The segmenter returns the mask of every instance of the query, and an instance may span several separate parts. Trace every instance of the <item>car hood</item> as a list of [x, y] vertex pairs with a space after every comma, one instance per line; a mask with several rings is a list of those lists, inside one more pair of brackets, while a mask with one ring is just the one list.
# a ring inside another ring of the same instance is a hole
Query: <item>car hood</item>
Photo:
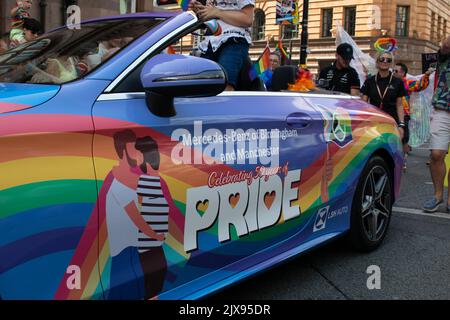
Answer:
[[58, 93], [60, 86], [56, 85], [25, 84], [20, 84], [0, 83], [0, 114], [23, 110], [39, 105], [51, 99]]

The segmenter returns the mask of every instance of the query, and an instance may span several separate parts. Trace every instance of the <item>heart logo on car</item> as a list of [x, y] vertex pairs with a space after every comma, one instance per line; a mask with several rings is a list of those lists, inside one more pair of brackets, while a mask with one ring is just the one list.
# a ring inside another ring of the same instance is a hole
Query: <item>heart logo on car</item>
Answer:
[[208, 208], [209, 204], [209, 200], [205, 199], [207, 200], [202, 201], [198, 201], [196, 207], [197, 211], [201, 216], [205, 213]]
[[232, 208], [235, 208], [238, 203], [240, 199], [240, 195], [241, 194], [238, 193], [230, 195], [229, 200], [229, 202]]
[[274, 191], [270, 192], [267, 192], [264, 197], [264, 202], [269, 211], [272, 206], [276, 196], [276, 192]]

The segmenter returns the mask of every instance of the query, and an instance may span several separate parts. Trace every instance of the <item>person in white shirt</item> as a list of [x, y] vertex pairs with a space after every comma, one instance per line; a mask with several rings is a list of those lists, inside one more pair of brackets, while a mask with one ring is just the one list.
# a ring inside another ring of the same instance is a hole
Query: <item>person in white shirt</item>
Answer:
[[248, 58], [249, 47], [252, 43], [251, 38], [251, 29], [254, 18], [254, 12], [255, 0], [220, 0], [208, 1], [206, 5], [196, 0], [192, 0], [188, 7], [195, 12], [201, 21], [205, 22], [216, 18], [222, 31], [220, 35], [207, 36], [204, 41], [200, 43], [199, 48], [202, 53], [202, 57], [218, 62], [224, 69], [227, 75], [227, 90], [235, 90], [241, 70], [244, 65], [244, 61]]

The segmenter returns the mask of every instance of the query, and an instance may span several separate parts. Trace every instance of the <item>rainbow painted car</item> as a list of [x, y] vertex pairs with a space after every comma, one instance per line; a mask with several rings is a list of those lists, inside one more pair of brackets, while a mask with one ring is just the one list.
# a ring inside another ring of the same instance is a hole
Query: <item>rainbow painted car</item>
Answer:
[[219, 65], [199, 57], [165, 53], [168, 47], [189, 34], [194, 34], [201, 24], [193, 14], [148, 13], [87, 21], [78, 29], [60, 28], [0, 56], [0, 299], [190, 299], [199, 298], [343, 234], [359, 249], [369, 251], [379, 246], [387, 232], [393, 203], [398, 195], [402, 164], [401, 146], [396, 125], [391, 117], [359, 99], [344, 95], [254, 91], [223, 92], [227, 78]]

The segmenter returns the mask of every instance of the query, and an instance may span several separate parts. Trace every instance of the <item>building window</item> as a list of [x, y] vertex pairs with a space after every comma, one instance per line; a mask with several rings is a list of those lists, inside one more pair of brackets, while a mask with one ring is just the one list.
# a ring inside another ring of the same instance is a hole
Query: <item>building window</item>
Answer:
[[447, 20], [444, 20], [443, 35], [444, 40], [447, 36]]
[[439, 42], [442, 37], [443, 29], [442, 31], [443, 25], [443, 18], [439, 16], [438, 16], [437, 33], [437, 40], [438, 38]]
[[298, 29], [298, 25], [288, 23], [290, 24], [282, 24], [282, 39], [294, 39], [298, 38], [299, 34]]
[[356, 7], [346, 7], [344, 10], [344, 27], [346, 31], [350, 36], [354, 36], [355, 35], [356, 15]]
[[255, 11], [253, 27], [252, 32], [252, 39], [255, 41], [260, 40], [264, 40], [265, 34], [265, 15], [264, 11], [260, 9], [256, 9]]
[[322, 29], [321, 36], [324, 37], [330, 37], [332, 36], [331, 31], [332, 27], [333, 9], [331, 8], [327, 8], [329, 9], [323, 9], [322, 12]]
[[431, 42], [433, 42], [435, 41], [437, 37], [436, 36], [436, 15], [433, 11], [431, 14], [431, 23], [430, 38]]
[[120, 0], [120, 14], [135, 13], [136, 13], [136, 0]]
[[397, 6], [396, 19], [396, 36], [408, 36], [409, 16], [409, 6]]

